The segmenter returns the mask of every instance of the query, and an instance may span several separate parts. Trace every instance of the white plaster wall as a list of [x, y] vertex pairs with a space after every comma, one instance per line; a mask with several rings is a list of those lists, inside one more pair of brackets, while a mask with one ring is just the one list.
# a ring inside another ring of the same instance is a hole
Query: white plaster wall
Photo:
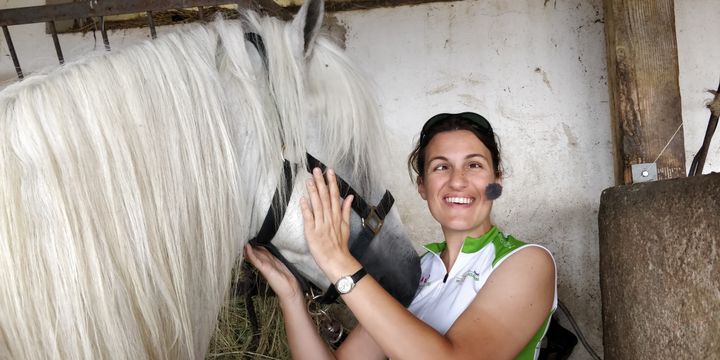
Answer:
[[[579, 1], [501, 0], [487, 0], [430, 4], [334, 14], [347, 29], [346, 44], [348, 51], [375, 83], [393, 144], [393, 168], [391, 190], [410, 234], [418, 246], [442, 236], [405, 171], [405, 159], [425, 119], [438, 112], [477, 111], [490, 119], [501, 139], [506, 170], [505, 193], [495, 204], [494, 220], [501, 228], [521, 239], [546, 245], [555, 255], [558, 267], [559, 298], [568, 306], [594, 350], [602, 352], [602, 333], [598, 270], [597, 215], [601, 190], [613, 185], [613, 176], [602, 0]], [[720, 8], [716, 0], [696, 0], [675, 3], [687, 165], [701, 144], [710, 113], [702, 106], [711, 97], [703, 90], [715, 88], [720, 77]], [[22, 67], [26, 73], [58, 65], [52, 42], [42, 24], [10, 27]], [[60, 39], [67, 62], [87, 53], [104, 51], [99, 31], [95, 40], [92, 33], [62, 35]], [[148, 28], [110, 32], [110, 42], [114, 49], [149, 38]], [[0, 89], [15, 80], [15, 73], [3, 38], [0, 45]], [[720, 171], [720, 141], [716, 135], [704, 172]], [[44, 1], [0, 0], [0, 8], [36, 5]], [[572, 359], [590, 359], [579, 343]], [[158, 27], [158, 34], [169, 29]]]
[[[393, 189], [408, 229], [417, 243], [432, 241], [442, 236], [405, 171], [404, 161], [424, 121], [435, 113], [474, 110], [489, 117], [501, 139], [506, 170], [505, 193], [494, 207], [494, 220], [500, 227], [522, 239], [543, 244], [553, 251], [557, 260], [559, 297], [569, 308], [590, 344], [602, 356], [602, 330], [599, 286], [597, 213], [601, 191], [614, 185], [602, 1], [529, 1], [485, 0], [458, 2], [341, 13], [337, 16], [347, 29], [347, 47], [352, 56], [370, 71], [382, 100], [383, 113], [394, 138], [395, 166]], [[720, 74], [720, 3], [716, 0], [698, 0], [693, 2], [675, 1], [676, 19], [687, 167], [702, 143], [709, 115], [705, 103], [712, 97], [705, 90], [717, 88]], [[715, 135], [703, 172], [720, 171], [720, 135]], [[579, 343], [571, 359], [591, 359]], [[562, 313], [562, 324], [569, 326]]]
[[[396, 163], [393, 187], [404, 222], [417, 244], [441, 239], [440, 230], [429, 214], [405, 171], [404, 161], [424, 121], [434, 113], [473, 110], [487, 116], [500, 136], [506, 169], [505, 191], [494, 207], [494, 220], [503, 229], [521, 239], [546, 245], [555, 255], [558, 267], [559, 298], [568, 306], [593, 348], [600, 353], [602, 333], [598, 269], [597, 213], [601, 191], [613, 185], [612, 151], [602, 16], [602, 1], [552, 2], [485, 0], [432, 4], [336, 14], [347, 27], [347, 47], [353, 58], [370, 70], [382, 100], [383, 113], [392, 133]], [[590, 358], [579, 345], [573, 359]]]
[[[710, 114], [705, 105], [714, 97], [706, 90], [717, 90], [720, 82], [720, 0], [695, 0], [693, 1], [675, 1], [676, 34], [678, 45], [678, 56], [680, 72], [680, 83], [682, 102], [682, 109], [686, 155], [686, 169], [689, 170], [694, 156], [699, 151], [705, 135]], [[704, 175], [711, 172], [720, 172], [720, 130], [716, 130], [703, 170]]]

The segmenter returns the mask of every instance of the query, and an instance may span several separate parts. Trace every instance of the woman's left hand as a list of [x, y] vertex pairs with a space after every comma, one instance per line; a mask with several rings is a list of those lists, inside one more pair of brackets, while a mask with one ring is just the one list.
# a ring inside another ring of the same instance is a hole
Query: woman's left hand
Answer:
[[244, 253], [249, 262], [259, 271], [266, 280], [282, 303], [304, 302], [304, 298], [303, 293], [295, 277], [282, 262], [268, 251], [261, 247], [253, 248], [250, 244], [245, 244]]
[[303, 197], [300, 203], [303, 215], [305, 236], [312, 255], [329, 280], [333, 282], [341, 276], [352, 273], [359, 269], [360, 265], [349, 252], [348, 243], [350, 229], [349, 222], [353, 195], [348, 195], [341, 204], [339, 191], [334, 171], [331, 169], [327, 171], [327, 184], [319, 168], [314, 168], [312, 174], [312, 178], [307, 180], [306, 184], [309, 200]]

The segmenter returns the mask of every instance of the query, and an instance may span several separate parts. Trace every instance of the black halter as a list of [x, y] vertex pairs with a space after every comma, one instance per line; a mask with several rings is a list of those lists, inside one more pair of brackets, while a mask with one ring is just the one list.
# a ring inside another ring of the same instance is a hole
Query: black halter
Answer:
[[[359, 261], [363, 258], [371, 242], [381, 229], [385, 218], [394, 203], [394, 199], [390, 192], [386, 191], [377, 206], [371, 206], [345, 181], [341, 177], [336, 176], [341, 197], [354, 196], [351, 208], [361, 217], [362, 231], [350, 246], [350, 253]], [[267, 212], [260, 230], [256, 236], [249, 241], [252, 246], [261, 246], [265, 248], [287, 266], [290, 271], [297, 279], [304, 293], [309, 293], [311, 285], [304, 277], [280, 252], [271, 242], [276, 234], [283, 217], [289, 201], [289, 195], [292, 191], [293, 175], [290, 162], [285, 159], [283, 167], [285, 182], [285, 202], [281, 200], [279, 188], [275, 191], [270, 208]], [[317, 302], [327, 304], [334, 302], [339, 295], [332, 283]], [[318, 167], [324, 172], [327, 167], [321, 162], [307, 153], [307, 171], [312, 173], [312, 169]]]

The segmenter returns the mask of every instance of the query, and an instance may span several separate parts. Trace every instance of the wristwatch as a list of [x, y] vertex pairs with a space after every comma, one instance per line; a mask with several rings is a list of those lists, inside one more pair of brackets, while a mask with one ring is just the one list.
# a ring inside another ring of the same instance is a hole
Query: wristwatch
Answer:
[[346, 294], [350, 292], [355, 286], [367, 273], [365, 269], [362, 268], [352, 275], [346, 275], [341, 277], [336, 281], [335, 286], [336, 290], [341, 294]]

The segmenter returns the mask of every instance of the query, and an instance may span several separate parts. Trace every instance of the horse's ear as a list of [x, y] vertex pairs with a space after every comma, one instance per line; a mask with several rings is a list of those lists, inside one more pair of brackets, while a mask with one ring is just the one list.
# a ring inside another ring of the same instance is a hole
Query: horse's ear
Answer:
[[303, 32], [304, 46], [304, 53], [306, 57], [310, 55], [317, 35], [320, 29], [324, 15], [324, 0], [305, 0], [297, 14], [293, 20], [293, 24], [295, 28]]

